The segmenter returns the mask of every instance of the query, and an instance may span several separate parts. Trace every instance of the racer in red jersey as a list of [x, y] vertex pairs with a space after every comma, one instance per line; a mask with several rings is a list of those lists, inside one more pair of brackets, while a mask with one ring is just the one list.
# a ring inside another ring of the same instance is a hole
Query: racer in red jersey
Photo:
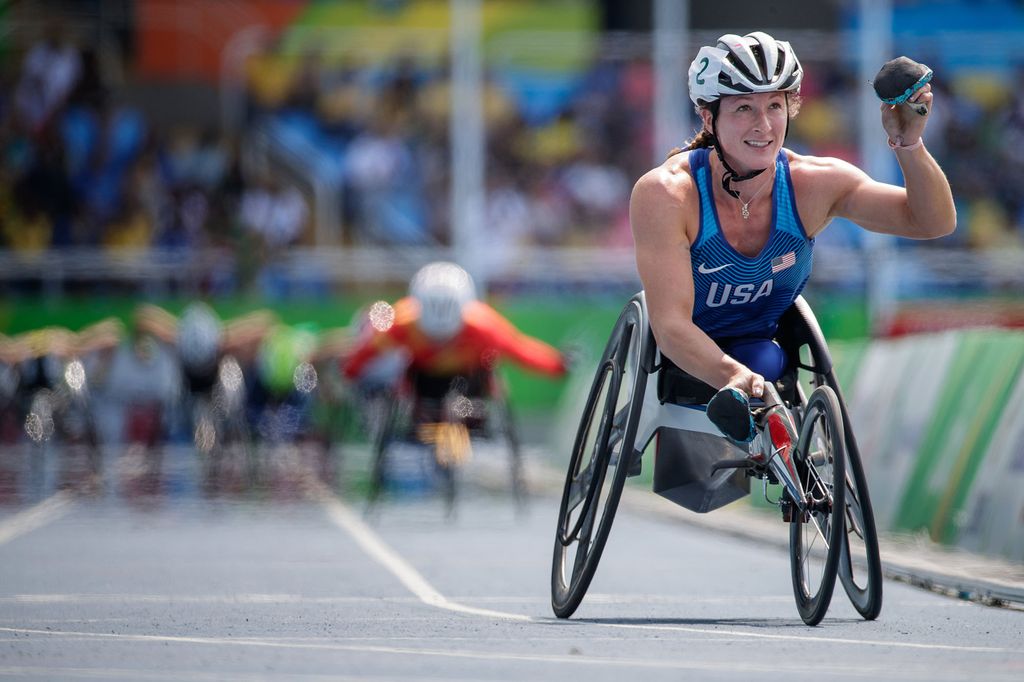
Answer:
[[[505, 388], [494, 366], [505, 357], [528, 369], [553, 377], [561, 377], [568, 371], [566, 355], [546, 343], [523, 333], [497, 311], [477, 299], [471, 277], [459, 265], [437, 261], [422, 268], [411, 281], [409, 295], [391, 306], [383, 302], [372, 305], [366, 316], [367, 325], [343, 363], [344, 374], [350, 379], [379, 380], [380, 369], [392, 370], [396, 358], [404, 361], [404, 379], [385, 398], [385, 412], [374, 435], [375, 455], [369, 498], [372, 502], [389, 485], [391, 465], [390, 444], [400, 441], [430, 445], [450, 514], [456, 493], [454, 469], [471, 455], [470, 435], [502, 440], [508, 445], [512, 493], [521, 502], [524, 495], [520, 451]], [[360, 409], [368, 409], [370, 401], [360, 401]]]
[[567, 370], [566, 360], [562, 353], [547, 343], [523, 333], [492, 307], [476, 299], [472, 280], [466, 271], [452, 263], [438, 262], [427, 265], [416, 274], [410, 285], [410, 295], [398, 301], [393, 307], [379, 304], [371, 308], [369, 331], [358, 340], [343, 365], [345, 376], [356, 379], [372, 360], [389, 351], [400, 350], [407, 354], [408, 372], [418, 393], [438, 397], [447, 391], [449, 381], [455, 377], [463, 377], [471, 381], [490, 376], [498, 360], [506, 357], [526, 368], [554, 377], [563, 376]]

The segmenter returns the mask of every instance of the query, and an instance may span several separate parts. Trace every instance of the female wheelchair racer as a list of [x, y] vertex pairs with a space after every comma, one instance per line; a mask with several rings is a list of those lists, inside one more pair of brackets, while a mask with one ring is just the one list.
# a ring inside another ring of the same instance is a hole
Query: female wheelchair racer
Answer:
[[385, 487], [392, 443], [403, 441], [433, 444], [447, 509], [451, 512], [455, 494], [455, 468], [469, 453], [468, 440], [471, 435], [498, 439], [508, 447], [511, 489], [518, 505], [526, 499], [520, 451], [505, 384], [495, 370], [497, 363], [505, 357], [525, 368], [552, 377], [563, 377], [568, 369], [566, 356], [550, 345], [519, 330], [499, 312], [478, 299], [471, 275], [455, 263], [439, 261], [424, 265], [410, 281], [409, 295], [390, 306], [382, 303], [369, 311], [369, 327], [354, 345], [342, 364], [347, 378], [357, 379], [371, 361], [393, 351], [403, 353], [405, 369], [376, 438], [370, 497], [372, 503]]
[[[689, 92], [703, 127], [685, 149], [673, 149], [666, 161], [640, 178], [630, 199], [630, 217], [643, 293], [628, 304], [608, 344], [578, 433], [561, 506], [552, 579], [555, 614], [568, 617], [578, 604], [596, 567], [634, 451], [642, 452], [651, 436], [659, 432], [659, 452], [682, 452], [682, 457], [656, 456], [655, 479], [663, 462], [680, 461], [691, 467], [706, 466], [689, 478], [698, 481], [698, 503], [683, 495], [678, 501], [705, 512], [736, 496], [724, 482], [735, 467], [767, 478], [790, 471], [808, 485], [788, 487], [780, 505], [791, 526], [794, 589], [803, 620], [817, 623], [828, 606], [837, 566], [857, 609], [867, 618], [876, 617], [881, 603], [880, 569], [863, 472], [820, 331], [799, 296], [810, 275], [814, 239], [835, 217], [847, 218], [872, 231], [919, 239], [941, 237], [955, 229], [956, 214], [948, 181], [921, 141], [927, 118], [908, 104], [932, 105], [931, 87], [925, 84], [903, 105], [882, 104], [882, 124], [904, 175], [905, 188], [876, 182], [855, 166], [839, 159], [801, 155], [783, 147], [790, 119], [798, 113], [803, 70], [790, 44], [757, 31], [745, 36], [727, 34], [699, 50], [688, 71]], [[814, 557], [801, 537], [811, 526], [828, 549], [817, 585], [811, 585], [808, 561]], [[850, 560], [853, 533], [866, 548], [867, 582], [857, 583]], [[740, 460], [727, 457], [731, 443], [765, 444], [769, 446]], [[803, 366], [788, 334], [805, 338], [814, 363]], [[795, 372], [810, 368], [816, 390], [803, 397]], [[658, 378], [648, 387], [647, 378], [657, 370]], [[690, 483], [670, 486], [686, 492]]]
[[[678, 368], [658, 350], [649, 324], [644, 291], [630, 299], [616, 323], [599, 364], [574, 443], [559, 512], [551, 577], [552, 607], [558, 617], [570, 617], [584, 597], [595, 572], [611, 528], [627, 477], [640, 473], [641, 457], [651, 441], [657, 438], [653, 463], [655, 492], [695, 512], [709, 512], [748, 494], [750, 474], [778, 483], [753, 445], [749, 449], [724, 436], [705, 414], [706, 404], [716, 390]], [[793, 587], [801, 617], [812, 626], [825, 616], [837, 574], [858, 613], [868, 620], [878, 617], [882, 602], [882, 574], [874, 519], [857, 443], [824, 337], [810, 307], [800, 297], [782, 317], [776, 338], [787, 359], [788, 371], [768, 388], [793, 422], [784, 435], [777, 430], [770, 400], [750, 404], [758, 414], [758, 429], [768, 433], [767, 456], [785, 455], [805, 483], [807, 504], [800, 508], [786, 491], [777, 502], [789, 526]], [[804, 383], [816, 387], [808, 398]]]

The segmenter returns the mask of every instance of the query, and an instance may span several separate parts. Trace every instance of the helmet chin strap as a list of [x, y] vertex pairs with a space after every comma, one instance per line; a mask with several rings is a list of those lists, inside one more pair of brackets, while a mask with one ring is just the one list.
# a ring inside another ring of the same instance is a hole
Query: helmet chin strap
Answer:
[[726, 170], [722, 177], [722, 186], [725, 191], [734, 198], [739, 199], [739, 192], [730, 187], [730, 183], [745, 181], [753, 178], [764, 172], [767, 168], [755, 170], [745, 175], [740, 175], [729, 165], [724, 156], [719, 138], [717, 134], [717, 117], [713, 117], [712, 122], [712, 127], [713, 145], [719, 159]]

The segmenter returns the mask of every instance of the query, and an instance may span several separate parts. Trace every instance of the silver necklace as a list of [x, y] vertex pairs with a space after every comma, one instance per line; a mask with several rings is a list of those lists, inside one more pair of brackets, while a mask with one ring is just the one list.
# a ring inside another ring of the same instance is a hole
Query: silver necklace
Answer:
[[773, 172], [768, 182], [766, 183], [753, 194], [750, 199], [745, 202], [742, 202], [741, 213], [743, 219], [748, 220], [750, 215], [749, 206], [760, 194], [768, 186], [773, 184], [775, 176], [775, 170], [773, 167]]

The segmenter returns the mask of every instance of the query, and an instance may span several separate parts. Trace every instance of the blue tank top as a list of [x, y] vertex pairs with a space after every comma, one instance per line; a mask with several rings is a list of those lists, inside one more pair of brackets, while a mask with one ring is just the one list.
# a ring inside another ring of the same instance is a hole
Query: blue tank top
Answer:
[[691, 173], [695, 180], [700, 198], [700, 223], [697, 237], [690, 249], [695, 293], [692, 319], [697, 326], [714, 339], [737, 337], [772, 337], [780, 317], [802, 291], [811, 273], [813, 240], [808, 238], [797, 212], [787, 158], [783, 150], [778, 154], [772, 198], [773, 215], [770, 235], [761, 252], [753, 259], [741, 254], [729, 244], [721, 230], [712, 190], [708, 148], [694, 149], [689, 155]]

